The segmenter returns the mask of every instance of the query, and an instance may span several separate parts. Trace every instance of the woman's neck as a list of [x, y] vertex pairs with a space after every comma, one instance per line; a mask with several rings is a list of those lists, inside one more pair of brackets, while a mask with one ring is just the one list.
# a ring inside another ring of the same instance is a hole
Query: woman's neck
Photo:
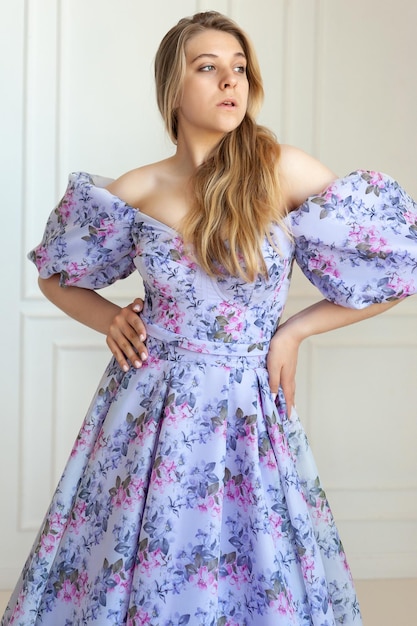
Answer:
[[221, 134], [205, 134], [198, 137], [194, 136], [190, 137], [184, 134], [179, 130], [177, 142], [177, 149], [174, 157], [178, 167], [185, 173], [192, 175], [197, 168], [204, 162], [212, 150], [219, 142], [223, 135]]

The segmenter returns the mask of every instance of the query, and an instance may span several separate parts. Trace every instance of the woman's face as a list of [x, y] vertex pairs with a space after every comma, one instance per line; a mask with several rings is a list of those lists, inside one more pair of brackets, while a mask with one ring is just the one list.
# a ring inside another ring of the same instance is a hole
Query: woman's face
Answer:
[[177, 110], [179, 134], [193, 138], [218, 140], [225, 134], [235, 129], [242, 121], [247, 110], [249, 87], [246, 71], [247, 60], [241, 45], [233, 35], [217, 30], [209, 29], [189, 39], [185, 47], [186, 69], [181, 99]]

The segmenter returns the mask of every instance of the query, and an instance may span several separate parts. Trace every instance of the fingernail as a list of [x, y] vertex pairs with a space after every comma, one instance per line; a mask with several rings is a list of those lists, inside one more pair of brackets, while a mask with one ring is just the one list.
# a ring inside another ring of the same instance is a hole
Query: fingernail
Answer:
[[141, 307], [138, 305], [134, 305], [133, 309], [135, 312], [139, 312], [141, 311]]
[[147, 354], [144, 352], [143, 351], [140, 355], [140, 356], [143, 362], [144, 361], [147, 359]]
[[140, 341], [143, 342], [145, 341], [145, 335], [143, 334], [142, 333], [139, 337]]
[[128, 372], [129, 370], [129, 369], [128, 365], [124, 364], [126, 365], [123, 365], [122, 369], [124, 372]]
[[134, 363], [135, 368], [140, 368], [142, 364], [140, 361], [136, 360]]

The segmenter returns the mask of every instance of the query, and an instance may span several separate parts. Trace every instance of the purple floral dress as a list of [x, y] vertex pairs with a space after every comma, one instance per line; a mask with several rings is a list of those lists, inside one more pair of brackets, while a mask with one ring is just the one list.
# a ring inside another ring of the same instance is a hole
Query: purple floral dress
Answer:
[[361, 625], [361, 617], [344, 551], [304, 432], [294, 409], [289, 418], [282, 394], [274, 401], [269, 388], [265, 362], [270, 338], [276, 331], [287, 297], [293, 258], [327, 299], [353, 308], [407, 296], [417, 290], [417, 212], [415, 204], [391, 177], [360, 170], [334, 183], [321, 194], [310, 198], [286, 219], [294, 238], [290, 241], [278, 226], [270, 232], [281, 253], [266, 240], [263, 249], [269, 275], [250, 284], [224, 274], [210, 279], [185, 252], [178, 232], [132, 207], [99, 186], [103, 181], [84, 173], [71, 174], [67, 192], [48, 220], [42, 243], [29, 254], [43, 278], [59, 272], [62, 284], [97, 289], [139, 270], [146, 292], [143, 319], [147, 326], [149, 359], [141, 369], [122, 372], [112, 359], [99, 385], [41, 529], [0, 625], [22, 626], [120, 626], [310, 626]]

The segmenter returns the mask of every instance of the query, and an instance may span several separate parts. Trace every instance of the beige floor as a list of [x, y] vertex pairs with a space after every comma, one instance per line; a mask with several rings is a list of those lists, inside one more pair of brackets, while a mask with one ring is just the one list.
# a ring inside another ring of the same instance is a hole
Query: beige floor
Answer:
[[395, 579], [397, 580], [361, 581], [356, 581], [355, 584], [359, 598], [363, 619], [364, 626], [414, 626], [416, 619], [417, 579]]
[[[366, 581], [357, 581], [356, 585], [361, 605], [364, 626], [413, 626], [416, 622], [416, 618], [415, 607], [417, 595], [417, 579], [402, 580]], [[0, 591], [0, 617], [6, 605], [10, 592]]]

